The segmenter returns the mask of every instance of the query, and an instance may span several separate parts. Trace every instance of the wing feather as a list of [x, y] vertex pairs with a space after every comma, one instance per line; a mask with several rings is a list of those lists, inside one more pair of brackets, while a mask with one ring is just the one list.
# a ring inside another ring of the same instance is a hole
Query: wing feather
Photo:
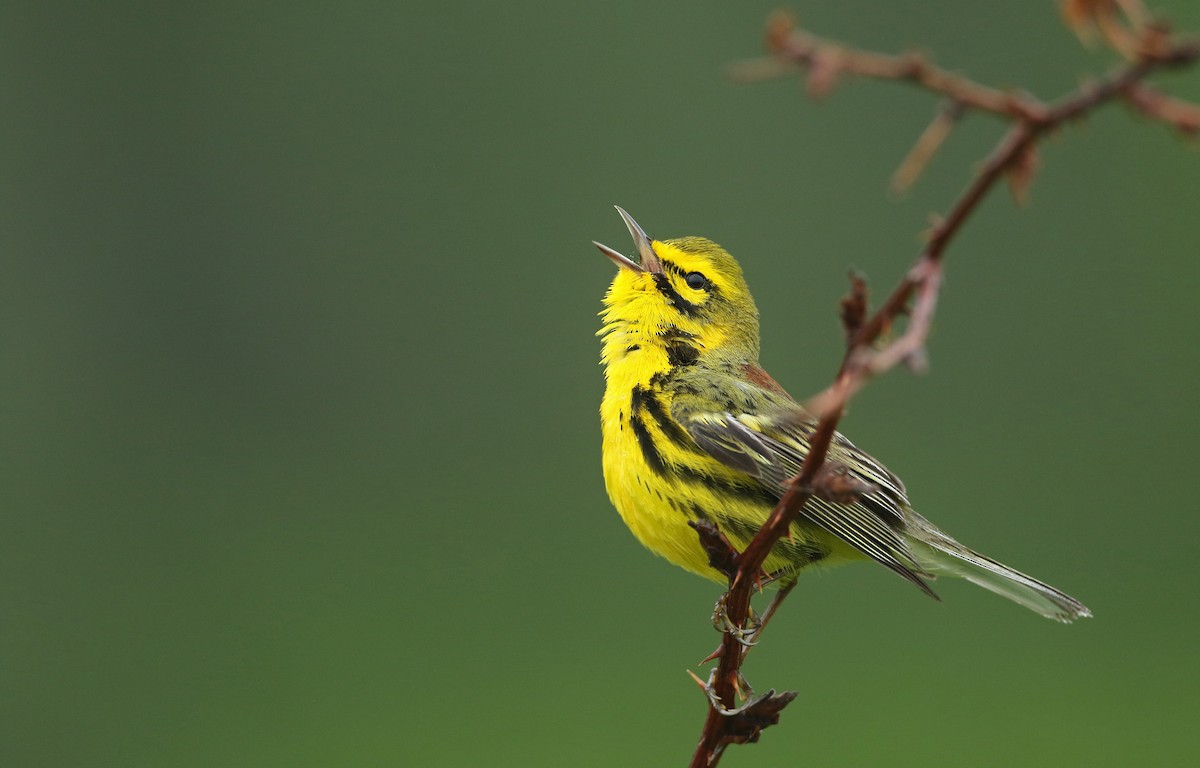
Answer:
[[[813, 497], [805, 506], [802, 516], [915, 584], [932, 597], [936, 596], [922, 578], [923, 573], [909, 548], [901, 528], [907, 503], [903, 484], [875, 460], [839, 435], [831, 447], [829, 459], [843, 464], [862, 479], [875, 485], [879, 490], [852, 504], [837, 504]], [[706, 412], [688, 413], [686, 408], [675, 409], [674, 414], [700, 448], [726, 466], [753, 476], [779, 496], [786, 490], [788, 482], [800, 471], [814, 427], [811, 417], [798, 408], [773, 416]]]

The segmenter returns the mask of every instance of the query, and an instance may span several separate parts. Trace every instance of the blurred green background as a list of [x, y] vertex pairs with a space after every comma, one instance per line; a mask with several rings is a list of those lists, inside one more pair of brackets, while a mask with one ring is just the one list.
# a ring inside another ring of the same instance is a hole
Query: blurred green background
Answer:
[[[740, 87], [723, 75], [728, 63], [757, 54], [769, 2], [571, 3], [238, 3], [8, 4], [1, 32], [0, 226], [3, 230], [0, 599], [0, 764], [7, 766], [684, 765], [698, 735], [705, 703], [684, 672], [716, 644], [708, 616], [719, 589], [644, 553], [606, 501], [599, 468], [597, 310], [614, 268], [588, 242], [629, 247], [613, 203], [627, 207], [655, 237], [707, 234], [739, 255], [763, 313], [764, 364], [797, 395], [818, 391], [834, 372], [842, 349], [835, 307], [854, 265], [883, 293], [909, 265], [930, 212], [944, 210], [1003, 127], [987, 117], [967, 118], [908, 199], [889, 199], [886, 180], [936, 107], [935, 98], [895, 84], [850, 83], [819, 105], [793, 80]], [[1097, 618], [1064, 628], [963, 583], [943, 584], [938, 605], [882, 569], [859, 566], [805, 579], [747, 670], [756, 685], [800, 690], [779, 728], [728, 756], [726, 765], [1187, 766], [1199, 750], [1196, 455], [1198, 156], [1165, 130], [1110, 107], [1047, 144], [1029, 208], [1019, 211], [999, 189], [952, 247], [927, 378], [897, 374], [877, 382], [856, 401], [843, 429], [905, 478], [918, 509], [966, 542], [1081, 597]], [[814, 0], [797, 7], [802, 22], [818, 33], [889, 51], [920, 47], [979, 80], [1054, 97], [1112, 61], [1077, 44], [1047, 0], [984, 4]], [[1200, 6], [1176, 0], [1156, 3], [1184, 28], [1200, 29]], [[1157, 79], [1177, 94], [1200, 99], [1200, 72]]]

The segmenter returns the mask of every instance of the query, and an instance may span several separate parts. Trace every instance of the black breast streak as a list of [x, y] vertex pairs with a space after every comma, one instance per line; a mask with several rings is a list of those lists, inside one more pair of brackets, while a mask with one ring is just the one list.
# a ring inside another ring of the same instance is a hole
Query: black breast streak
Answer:
[[663, 475], [665, 471], [665, 466], [662, 458], [653, 439], [645, 425], [638, 417], [637, 409], [633, 409], [631, 413], [630, 424], [638, 443], [644, 459], [652, 471], [659, 475]]
[[644, 412], [657, 426], [661, 430], [665, 437], [678, 447], [693, 452], [698, 452], [698, 447], [687, 433], [667, 412], [659, 398], [653, 393], [639, 386], [635, 386], [631, 393], [631, 411], [636, 412]]

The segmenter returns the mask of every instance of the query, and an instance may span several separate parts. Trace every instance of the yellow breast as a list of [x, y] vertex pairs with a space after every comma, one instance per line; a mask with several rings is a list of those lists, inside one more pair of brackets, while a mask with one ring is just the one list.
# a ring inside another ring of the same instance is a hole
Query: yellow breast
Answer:
[[[699, 545], [696, 532], [688, 526], [688, 488], [667, 474], [652, 467], [643, 444], [646, 435], [659, 446], [665, 438], [658, 428], [632, 412], [634, 386], [648, 387], [648, 375], [642, 382], [633, 374], [632, 366], [616, 366], [609, 369], [610, 376], [601, 408], [603, 441], [603, 467], [606, 489], [610, 499], [626, 524], [640, 542], [652, 551], [677, 565], [708, 578], [723, 578], [708, 566], [707, 559]], [[637, 434], [644, 430], [641, 440]]]
[[[681, 428], [669, 423], [672, 393], [656, 384], [666, 369], [666, 353], [648, 347], [609, 355], [606, 368], [607, 386], [601, 409], [603, 438], [603, 465], [607, 494], [629, 528], [648, 549], [685, 569], [717, 581], [725, 578], [710, 566], [690, 521], [703, 519], [715, 522], [736, 547], [743, 548], [774, 508], [769, 493], [740, 495], [729, 490], [754, 484], [749, 477], [720, 463], [694, 446], [680, 446]], [[807, 540], [815, 533], [793, 525], [793, 542], [783, 542], [766, 564], [769, 571], [794, 568], [798, 563], [787, 547]]]

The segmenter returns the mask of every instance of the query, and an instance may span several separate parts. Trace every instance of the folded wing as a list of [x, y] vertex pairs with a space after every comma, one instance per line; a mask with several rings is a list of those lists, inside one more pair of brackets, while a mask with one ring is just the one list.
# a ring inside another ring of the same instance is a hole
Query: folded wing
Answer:
[[[874, 485], [877, 489], [851, 504], [838, 504], [815, 498], [809, 500], [800, 515], [804, 518], [911, 581], [932, 597], [937, 598], [922, 577], [928, 575], [918, 564], [903, 532], [905, 500], [903, 484], [869, 456], [839, 435], [831, 446], [828, 460], [840, 463], [859, 478]], [[726, 466], [755, 477], [780, 497], [791, 479], [798, 473], [808, 452], [813, 423], [799, 407], [769, 415], [691, 412], [685, 407], [673, 409], [674, 414], [700, 448]]]

